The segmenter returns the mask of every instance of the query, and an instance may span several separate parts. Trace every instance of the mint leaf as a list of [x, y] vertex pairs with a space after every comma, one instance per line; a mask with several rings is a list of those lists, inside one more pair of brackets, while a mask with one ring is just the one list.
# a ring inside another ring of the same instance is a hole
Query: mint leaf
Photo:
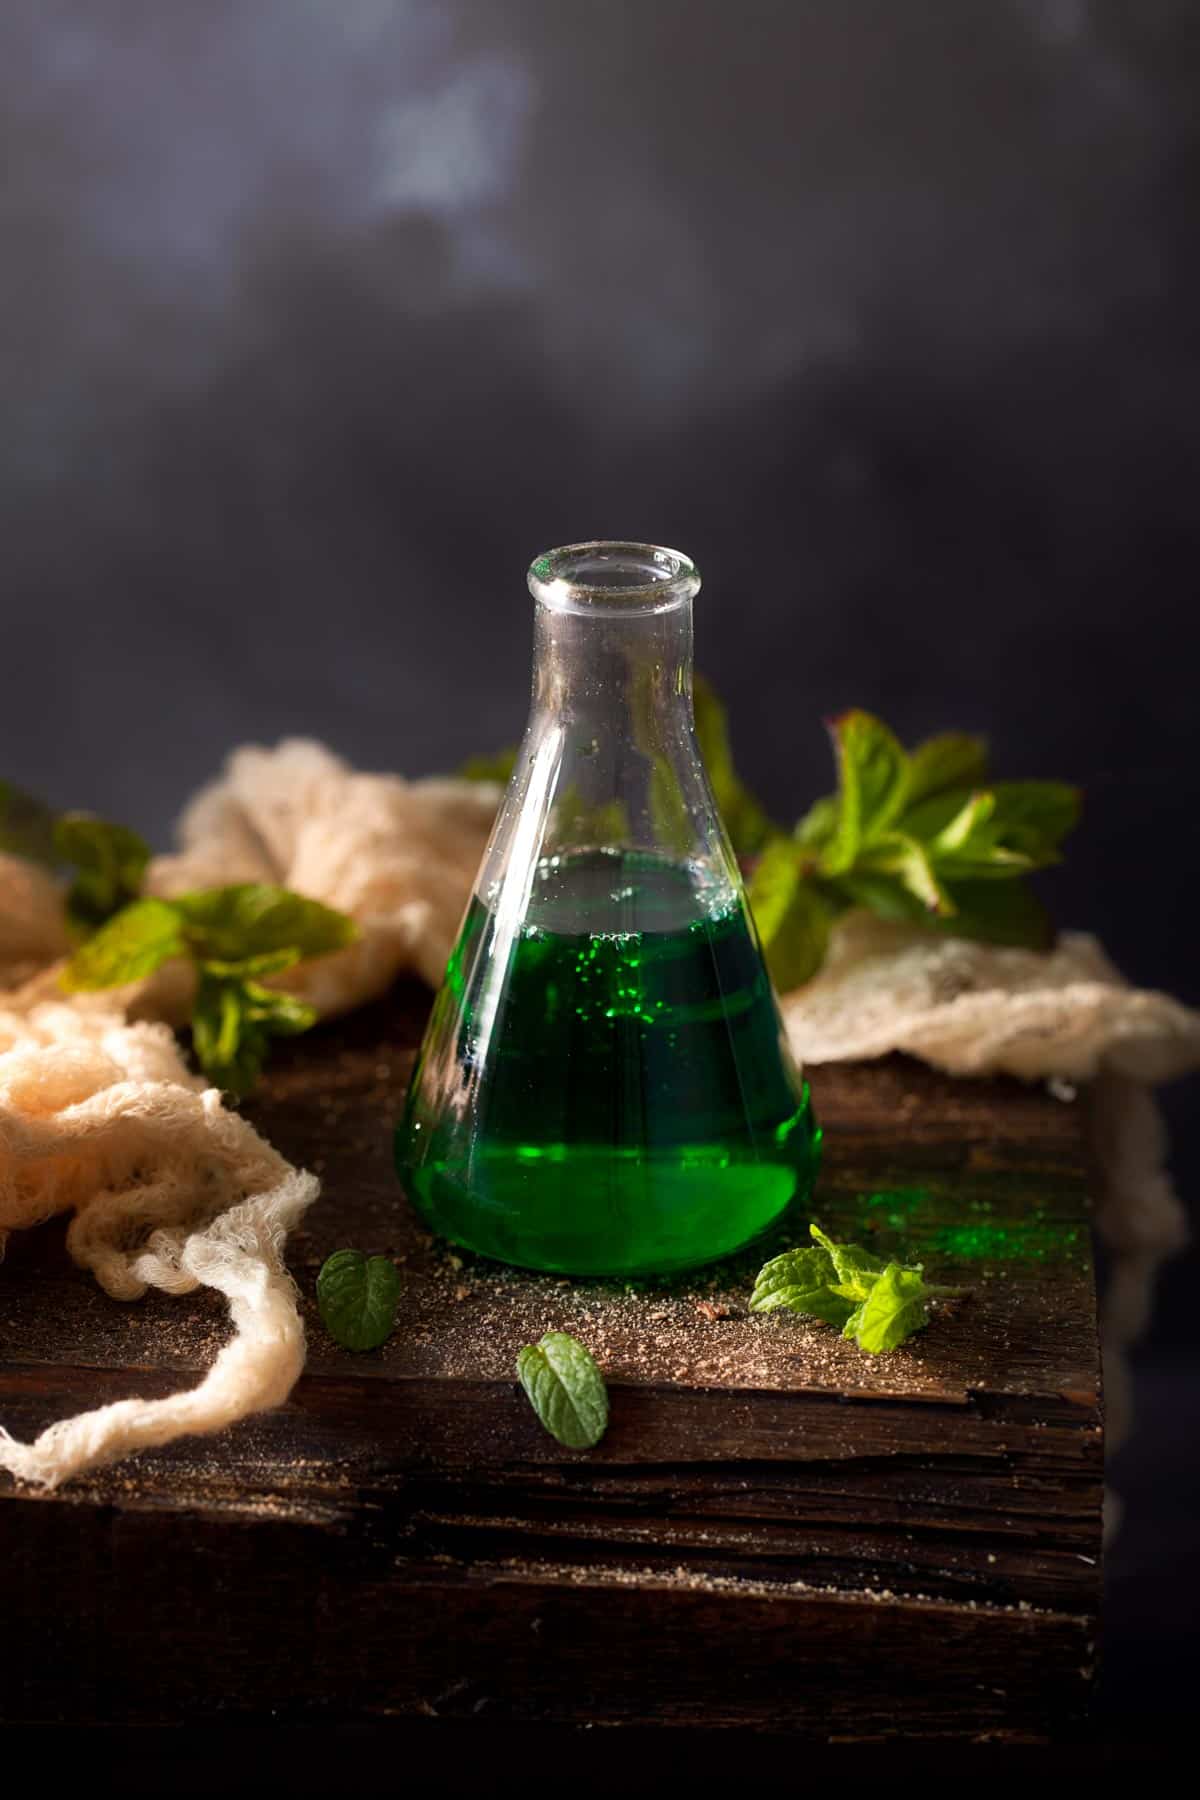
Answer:
[[986, 880], [970, 882], [948, 881], [945, 887], [953, 902], [954, 915], [935, 922], [952, 934], [994, 944], [1040, 949], [1050, 948], [1054, 935], [1049, 915], [1027, 884], [1018, 880], [1003, 881]]
[[375, 1349], [386, 1340], [394, 1326], [402, 1281], [394, 1264], [386, 1256], [365, 1257], [359, 1250], [345, 1249], [333, 1253], [324, 1263], [317, 1278], [318, 1311], [327, 1330], [339, 1345], [354, 1352]]
[[625, 805], [618, 797], [596, 804], [586, 802], [577, 784], [569, 784], [555, 800], [552, 815], [552, 830], [546, 844], [574, 846], [586, 844], [598, 846], [629, 841], [631, 830]]
[[[240, 1097], [251, 1091], [261, 1074], [272, 1038], [299, 1034], [317, 1022], [317, 1010], [297, 996], [267, 988], [225, 965], [201, 964], [192, 1017], [193, 1047], [202, 1069], [212, 1085]], [[273, 969], [279, 966], [282, 952], [269, 959]]]
[[505, 785], [510, 780], [517, 761], [518, 749], [514, 746], [492, 753], [478, 754], [468, 758], [461, 766], [459, 773], [465, 779], [479, 781], [490, 781]]
[[54, 869], [59, 861], [54, 841], [55, 814], [45, 803], [6, 781], [0, 780], [0, 852], [20, 857]]
[[233, 961], [206, 960], [204, 967], [210, 973], [217, 976], [242, 979], [260, 977], [280, 972], [295, 965], [301, 958], [299, 950], [290, 947], [255, 955], [239, 958]]
[[674, 761], [660, 753], [650, 751], [651, 764], [648, 788], [648, 803], [655, 840], [662, 849], [671, 851], [684, 858], [692, 847], [693, 821]]
[[261, 1068], [261, 1057], [256, 1054], [259, 1045], [247, 1045], [243, 1055], [245, 1028], [241, 982], [224, 980], [201, 973], [192, 1009], [193, 1048], [203, 1071], [213, 1086], [238, 1095], [248, 1091]]
[[893, 1350], [908, 1337], [928, 1324], [926, 1297], [931, 1290], [927, 1289], [919, 1267], [907, 1268], [894, 1261], [889, 1263], [875, 1279], [866, 1297], [844, 1326], [843, 1335], [857, 1343], [859, 1348], [871, 1354], [879, 1354]]
[[782, 993], [807, 982], [824, 960], [835, 910], [808, 877], [810, 862], [799, 845], [783, 836], [769, 842], [753, 871], [746, 890], [771, 978]]
[[935, 1297], [958, 1298], [967, 1291], [961, 1288], [926, 1283], [920, 1265], [906, 1266], [892, 1260], [880, 1273], [865, 1299], [844, 1326], [843, 1335], [857, 1343], [859, 1348], [871, 1354], [881, 1354], [895, 1349], [908, 1337], [929, 1323], [928, 1300]]
[[737, 774], [732, 757], [726, 710], [710, 683], [697, 674], [693, 683], [693, 700], [696, 734], [702, 758], [715, 799], [735, 853], [742, 858], [753, 857], [775, 833], [775, 828], [765, 811]]
[[998, 838], [1009, 849], [1023, 853], [1041, 865], [1056, 858], [1062, 840], [1078, 823], [1081, 810], [1081, 795], [1077, 788], [1061, 782], [1029, 780], [993, 783], [990, 790], [995, 802], [994, 824]]
[[924, 741], [909, 753], [909, 783], [906, 803], [910, 808], [928, 796], [949, 787], [981, 787], [986, 780], [988, 755], [986, 739], [961, 733], [944, 733]]
[[834, 887], [845, 903], [866, 907], [880, 917], [893, 922], [927, 924], [934, 922], [927, 906], [892, 876], [887, 874], [856, 871], [838, 879]]
[[68, 812], [59, 816], [54, 825], [53, 842], [58, 860], [75, 866], [76, 873], [67, 894], [67, 910], [70, 921], [81, 931], [93, 931], [138, 896], [150, 854], [149, 847], [141, 836], [128, 828], [81, 812]]
[[345, 947], [357, 939], [357, 928], [351, 919], [317, 901], [269, 884], [245, 883], [178, 895], [172, 902], [180, 915], [190, 948], [200, 960], [229, 963], [284, 950], [296, 952], [295, 961], [321, 956]]
[[901, 828], [940, 852], [951, 852], [963, 848], [968, 842], [979, 839], [994, 815], [996, 801], [990, 791], [959, 786], [946, 789], [905, 810]]
[[608, 1423], [609, 1409], [607, 1392], [602, 1375], [587, 1349], [569, 1334], [554, 1331], [543, 1336], [537, 1346], [526, 1346], [520, 1351], [517, 1362], [518, 1378], [540, 1422], [555, 1439], [571, 1449], [593, 1448], [602, 1438]]
[[852, 1312], [852, 1304], [831, 1287], [836, 1278], [831, 1256], [823, 1247], [813, 1247], [790, 1249], [769, 1261], [759, 1272], [749, 1304], [750, 1312], [765, 1313], [782, 1308], [841, 1327]]
[[98, 990], [143, 979], [169, 959], [186, 954], [187, 948], [179, 915], [174, 903], [147, 897], [126, 906], [77, 949], [60, 974], [60, 984], [66, 992]]
[[814, 1240], [830, 1258], [836, 1284], [835, 1291], [847, 1299], [856, 1302], [864, 1300], [870, 1292], [872, 1285], [884, 1266], [881, 1260], [858, 1246], [836, 1243], [814, 1222], [810, 1227], [810, 1234]]
[[862, 856], [860, 867], [866, 872], [888, 874], [927, 911], [940, 914], [953, 913], [953, 902], [938, 878], [930, 853], [917, 838], [902, 832], [888, 832]]
[[1080, 803], [1078, 791], [1065, 784], [1053, 782], [997, 783], [984, 791], [950, 788], [904, 813], [902, 830], [926, 842], [931, 858], [946, 875], [968, 879], [1000, 879], [1058, 862], [1060, 842], [1078, 820]]
[[850, 869], [863, 846], [886, 830], [899, 815], [907, 798], [909, 782], [908, 757], [895, 737], [883, 722], [860, 710], [851, 710], [831, 723], [837, 756], [839, 779], [837, 826], [822, 855], [822, 869], [831, 876]]
[[826, 796], [816, 801], [796, 825], [793, 834], [797, 843], [806, 848], [820, 848], [826, 845], [837, 829], [839, 814], [838, 802], [835, 796]]

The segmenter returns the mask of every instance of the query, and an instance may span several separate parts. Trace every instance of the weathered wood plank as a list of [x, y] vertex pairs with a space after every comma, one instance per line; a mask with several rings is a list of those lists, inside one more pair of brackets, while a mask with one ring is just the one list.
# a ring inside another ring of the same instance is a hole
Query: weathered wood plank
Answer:
[[[429, 1238], [398, 1195], [388, 1145], [420, 1024], [423, 996], [402, 988], [390, 1003], [290, 1047], [253, 1111], [287, 1155], [321, 1169], [326, 1193], [291, 1249], [312, 1338], [309, 1369], [286, 1408], [213, 1439], [180, 1443], [42, 1498], [0, 1489], [0, 1547], [20, 1576], [12, 1606], [35, 1648], [7, 1715], [136, 1721], [230, 1715], [365, 1719], [386, 1713], [788, 1725], [820, 1735], [1050, 1733], [1077, 1715], [1086, 1695], [1098, 1591], [1102, 1423], [1083, 1153], [1076, 1110], [1011, 1084], [952, 1084], [898, 1059], [875, 1068], [817, 1070], [813, 1093], [827, 1142], [817, 1213], [838, 1234], [923, 1253], [940, 1274], [973, 1290], [900, 1354], [873, 1361], [822, 1328], [745, 1312], [760, 1249], [702, 1276], [634, 1287], [524, 1275], [459, 1256]], [[16, 1238], [0, 1276], [0, 1419], [24, 1436], [68, 1412], [133, 1393], [160, 1394], [206, 1365], [227, 1327], [212, 1295], [116, 1306], [63, 1257], [60, 1224]], [[552, 1326], [576, 1331], [600, 1356], [613, 1388], [612, 1427], [598, 1451], [573, 1455], [543, 1435], [512, 1380], [515, 1349]], [[352, 1358], [325, 1339], [310, 1301], [317, 1267], [345, 1242], [396, 1255], [405, 1277], [401, 1327], [381, 1352]]]
[[398, 1714], [637, 1723], [771, 1725], [851, 1739], [908, 1729], [922, 1736], [1049, 1731], [1076, 1714], [1087, 1687], [1092, 1628], [1075, 1614], [992, 1608], [984, 1631], [979, 1609], [938, 1601], [843, 1595], [810, 1587], [632, 1565], [611, 1569], [579, 1565], [400, 1560], [384, 1540], [282, 1520], [189, 1519], [83, 1508], [66, 1543], [50, 1505], [14, 1502], [27, 1550], [16, 1571], [13, 1598], [24, 1650], [5, 1704], [14, 1717], [56, 1716], [66, 1686], [73, 1717], [124, 1722], [212, 1716], [224, 1722], [270, 1715], [276, 1723]]

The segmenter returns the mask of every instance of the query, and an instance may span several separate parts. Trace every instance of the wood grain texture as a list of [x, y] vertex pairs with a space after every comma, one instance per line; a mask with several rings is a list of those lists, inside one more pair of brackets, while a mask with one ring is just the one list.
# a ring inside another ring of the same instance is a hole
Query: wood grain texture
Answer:
[[[311, 1331], [309, 1368], [286, 1407], [211, 1440], [189, 1440], [42, 1497], [0, 1487], [0, 1538], [20, 1659], [0, 1684], [0, 1709], [9, 1720], [372, 1720], [400, 1714], [519, 1721], [770, 1725], [820, 1736], [1045, 1737], [1070, 1729], [1086, 1705], [1096, 1632], [1103, 1438], [1085, 1164], [1077, 1109], [1008, 1083], [950, 1083], [907, 1061], [814, 1071], [814, 1099], [826, 1140], [815, 1211], [833, 1234], [925, 1256], [938, 1277], [972, 1289], [899, 1353], [870, 1360], [825, 1328], [745, 1312], [762, 1248], [698, 1276], [627, 1287], [521, 1274], [458, 1255], [428, 1237], [398, 1194], [389, 1145], [423, 1015], [425, 995], [402, 987], [388, 1003], [287, 1047], [251, 1112], [285, 1154], [322, 1172], [325, 1194], [290, 1248]], [[162, 1393], [205, 1365], [227, 1330], [214, 1296], [115, 1304], [64, 1259], [61, 1224], [16, 1238], [0, 1274], [0, 1419], [24, 1436], [66, 1413], [133, 1393]], [[512, 1378], [516, 1349], [554, 1327], [587, 1341], [609, 1376], [613, 1423], [598, 1451], [569, 1453], [543, 1434]], [[346, 1243], [396, 1256], [406, 1280], [399, 1329], [383, 1350], [355, 1358], [327, 1340], [310, 1301], [322, 1258]]]

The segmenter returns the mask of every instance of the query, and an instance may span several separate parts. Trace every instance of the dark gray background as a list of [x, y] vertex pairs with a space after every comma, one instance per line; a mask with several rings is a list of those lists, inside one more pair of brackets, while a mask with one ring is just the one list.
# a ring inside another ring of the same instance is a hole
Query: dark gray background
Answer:
[[[591, 535], [650, 537], [694, 553], [707, 581], [697, 609], [699, 660], [728, 696], [743, 772], [782, 816], [793, 816], [830, 778], [820, 718], [851, 702], [881, 710], [905, 738], [951, 724], [988, 730], [1002, 773], [1072, 776], [1088, 788], [1088, 821], [1050, 895], [1065, 922], [1095, 927], [1131, 975], [1198, 1002], [1194, 570], [1200, 539], [1199, 7], [1184, 0], [503, 0], [431, 5], [384, 0], [9, 0], [0, 19], [0, 474], [5, 666], [0, 772], [53, 799], [127, 819], [164, 843], [175, 809], [235, 742], [308, 731], [365, 765], [427, 772], [514, 737], [524, 713], [530, 637], [523, 568], [537, 549]], [[1156, 1388], [1164, 1434], [1183, 1403], [1196, 1265], [1173, 1274], [1156, 1342], [1174, 1388]], [[1199, 1173], [1179, 1098], [1171, 1103], [1185, 1177]]]

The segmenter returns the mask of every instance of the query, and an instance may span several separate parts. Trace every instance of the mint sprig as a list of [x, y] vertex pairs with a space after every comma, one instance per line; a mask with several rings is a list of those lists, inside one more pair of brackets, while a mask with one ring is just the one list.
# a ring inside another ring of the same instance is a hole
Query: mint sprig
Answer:
[[964, 734], [943, 734], [907, 752], [882, 720], [854, 710], [831, 722], [838, 772], [838, 792], [817, 801], [791, 834], [772, 837], [747, 886], [771, 974], [783, 990], [804, 982], [821, 966], [833, 921], [851, 906], [865, 906], [884, 918], [923, 925], [979, 940], [1041, 948], [1051, 941], [1050, 921], [1024, 877], [1061, 860], [1061, 843], [1079, 819], [1080, 797], [1076, 788], [1054, 781], [988, 782], [986, 744]]
[[143, 979], [172, 958], [189, 957], [196, 966], [197, 980], [192, 1019], [194, 1050], [210, 1082], [238, 1096], [248, 1093], [258, 1079], [272, 1038], [303, 1032], [316, 1022], [317, 1012], [307, 1002], [264, 984], [264, 979], [304, 961], [336, 951], [356, 940], [357, 928], [352, 920], [319, 902], [272, 885], [247, 883], [188, 893], [171, 899], [144, 897], [123, 908], [75, 951], [59, 981], [66, 992], [99, 990]]
[[963, 1296], [965, 1289], [925, 1282], [922, 1265], [882, 1260], [859, 1246], [836, 1243], [814, 1224], [809, 1228], [815, 1244], [790, 1250], [769, 1261], [759, 1272], [748, 1308], [754, 1314], [783, 1309], [839, 1327], [843, 1336], [871, 1355], [890, 1352], [929, 1323], [928, 1300]]
[[607, 1429], [609, 1410], [607, 1390], [601, 1373], [587, 1348], [566, 1332], [546, 1333], [537, 1345], [524, 1346], [517, 1357], [517, 1376], [542, 1426], [559, 1442], [571, 1449], [593, 1448]]

